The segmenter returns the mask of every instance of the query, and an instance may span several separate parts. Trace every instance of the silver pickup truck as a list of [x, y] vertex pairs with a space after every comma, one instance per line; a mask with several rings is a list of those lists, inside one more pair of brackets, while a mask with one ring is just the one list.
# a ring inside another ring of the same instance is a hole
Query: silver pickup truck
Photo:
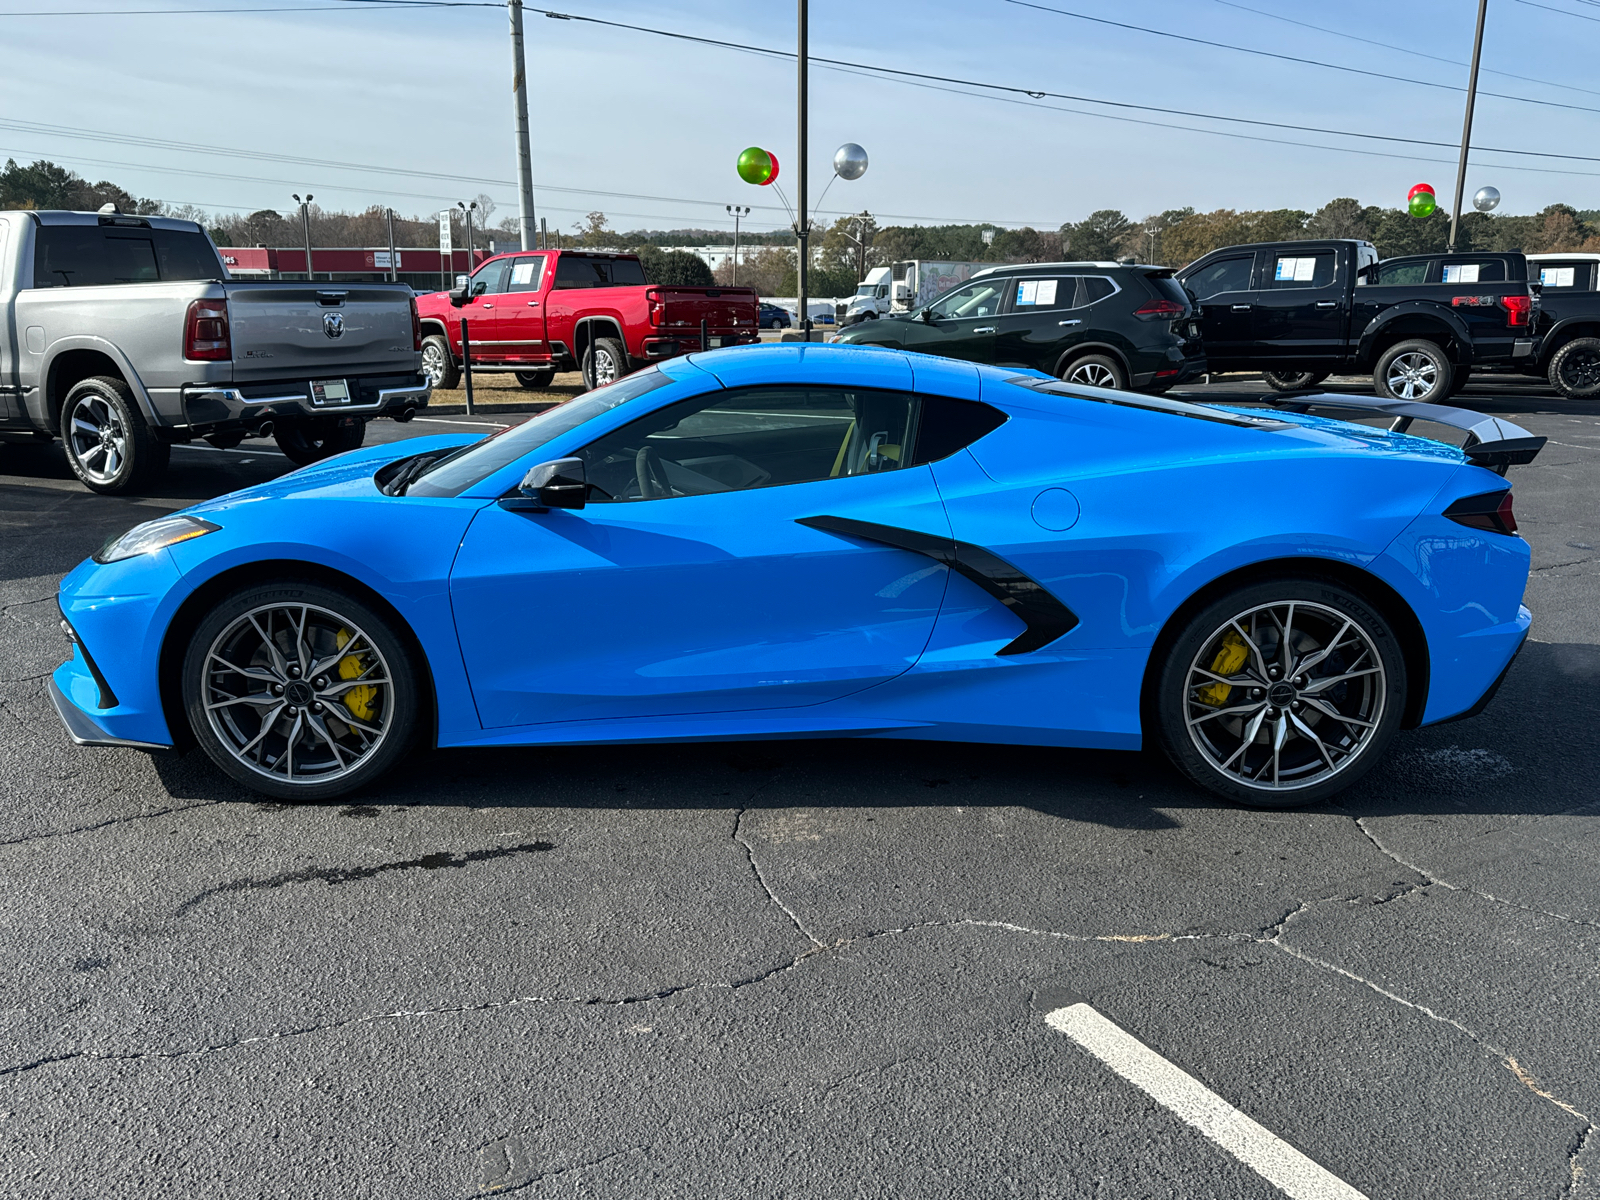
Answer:
[[232, 281], [206, 232], [191, 221], [98, 212], [0, 211], [0, 443], [61, 437], [73, 472], [91, 489], [105, 494], [140, 490], [166, 468], [172, 444], [201, 439], [228, 449], [247, 437], [271, 436], [290, 459], [301, 465], [361, 445], [367, 420], [380, 415], [406, 421], [429, 400], [430, 385], [421, 371], [421, 332], [412, 291], [403, 284]]

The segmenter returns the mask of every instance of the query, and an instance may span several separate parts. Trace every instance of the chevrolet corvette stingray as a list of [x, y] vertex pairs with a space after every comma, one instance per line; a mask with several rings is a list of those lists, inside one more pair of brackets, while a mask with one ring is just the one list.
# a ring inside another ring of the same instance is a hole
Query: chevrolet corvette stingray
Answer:
[[[68, 732], [79, 744], [201, 749], [232, 777], [272, 797], [312, 801], [371, 786], [411, 748], [854, 736], [1135, 750], [1154, 743], [1195, 783], [1248, 806], [1307, 805], [1349, 786], [1377, 761], [1398, 731], [1473, 714], [1486, 704], [1527, 634], [1529, 549], [1517, 533], [1505, 471], [1543, 443], [1510, 423], [1455, 408], [1324, 395], [1273, 397], [1279, 408], [1217, 406], [1065, 383], [1039, 374], [867, 347], [800, 344], [728, 349], [662, 362], [486, 438], [450, 434], [364, 448], [133, 528], [66, 575], [58, 596], [71, 654], [48, 685]], [[1464, 448], [1405, 432], [1417, 418], [1465, 429]], [[1390, 430], [1313, 415], [1309, 405], [1396, 417]]]

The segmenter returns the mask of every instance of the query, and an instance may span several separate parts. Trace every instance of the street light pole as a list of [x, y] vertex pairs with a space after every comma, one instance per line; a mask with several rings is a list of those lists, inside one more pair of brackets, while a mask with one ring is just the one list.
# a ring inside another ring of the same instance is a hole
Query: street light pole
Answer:
[[808, 0], [797, 0], [798, 7], [797, 148], [798, 167], [796, 232], [798, 244], [797, 279], [798, 289], [798, 316], [804, 341], [810, 342], [811, 322], [808, 307], [809, 224], [807, 204], [808, 104]]
[[1455, 252], [1463, 198], [1482, 44], [1488, 0], [1479, 0], [1475, 37], [1470, 70], [1462, 138], [1448, 243], [1448, 251]]
[[389, 255], [389, 278], [391, 282], [396, 281], [398, 264], [394, 230], [394, 212], [392, 208], [385, 208]]
[[468, 253], [467, 272], [471, 274], [474, 267], [474, 250], [472, 212], [478, 208], [476, 201], [469, 204], [459, 201], [457, 206], [465, 213], [466, 228], [468, 235]]
[[298, 194], [294, 194], [293, 198], [300, 203], [303, 227], [303, 234], [306, 262], [307, 278], [309, 282], [315, 278], [312, 268], [311, 240], [309, 222], [309, 206], [314, 197], [308, 192], [303, 201]]
[[750, 206], [725, 205], [726, 211], [733, 216], [735, 227], [735, 234], [733, 256], [733, 269], [732, 286], [738, 286], [738, 261], [740, 240], [739, 235], [741, 217], [749, 214], [751, 210]]
[[509, 0], [513, 65], [513, 88], [515, 99], [515, 129], [517, 156], [520, 248], [527, 251], [535, 248], [537, 224], [532, 184], [522, 0]]

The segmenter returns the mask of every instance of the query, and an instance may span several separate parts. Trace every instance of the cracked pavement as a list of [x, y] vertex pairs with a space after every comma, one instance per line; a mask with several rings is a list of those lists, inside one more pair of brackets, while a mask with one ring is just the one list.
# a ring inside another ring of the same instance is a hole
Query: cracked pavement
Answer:
[[[1147, 755], [868, 741], [452, 752], [416, 756], [379, 791], [321, 807], [261, 803], [201, 758], [72, 748], [44, 697], [42, 678], [64, 654], [51, 599], [57, 578], [109, 535], [181, 504], [282, 472], [275, 454], [178, 452], [162, 496], [118, 501], [81, 492], [53, 449], [5, 447], [0, 460], [0, 868], [9, 883], [0, 904], [0, 1195], [24, 1197], [171, 1197], [778, 1196], [1273, 1197], [1281, 1193], [1043, 1022], [1051, 997], [1070, 992], [1371, 1198], [1600, 1198], [1600, 787], [1600, 610], [1589, 548], [1600, 544], [1600, 409], [1490, 383], [1463, 399], [1552, 437], [1537, 465], [1513, 470], [1519, 519], [1534, 551], [1534, 637], [1486, 715], [1400, 736], [1386, 761], [1338, 803], [1290, 813], [1249, 812], [1211, 801]], [[374, 424], [372, 441], [452, 428]]]

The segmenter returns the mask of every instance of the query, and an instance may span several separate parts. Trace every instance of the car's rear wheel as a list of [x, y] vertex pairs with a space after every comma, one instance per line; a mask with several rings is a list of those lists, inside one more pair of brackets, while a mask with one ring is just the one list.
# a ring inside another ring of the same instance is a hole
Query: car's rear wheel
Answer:
[[1279, 392], [1285, 392], [1309, 389], [1323, 382], [1329, 375], [1325, 372], [1278, 372], [1268, 371], [1263, 373], [1263, 377], [1268, 386]]
[[114, 377], [104, 376], [82, 379], [68, 393], [61, 411], [61, 435], [69, 464], [75, 475], [91, 490], [105, 494], [119, 494], [134, 491], [154, 481], [168, 467], [171, 447], [157, 438], [145, 420], [126, 382]]
[[1437, 343], [1423, 339], [1411, 339], [1390, 347], [1379, 359], [1374, 370], [1374, 386], [1381, 398], [1431, 403], [1438, 402], [1450, 394], [1453, 372], [1452, 365], [1446, 353]]
[[454, 360], [449, 344], [443, 334], [429, 334], [423, 339], [421, 355], [422, 370], [432, 387], [437, 390], [454, 390], [460, 383], [460, 371]]
[[1120, 363], [1107, 355], [1088, 355], [1074, 360], [1067, 366], [1061, 378], [1068, 383], [1123, 390], [1127, 389], [1127, 378]]
[[279, 427], [274, 434], [274, 440], [286, 457], [299, 466], [305, 466], [340, 453], [359, 448], [364, 442], [365, 422], [358, 418], [313, 418]]
[[1246, 586], [1214, 601], [1188, 621], [1161, 665], [1154, 706], [1163, 750], [1194, 783], [1246, 806], [1289, 809], [1318, 802], [1347, 788], [1376, 763], [1402, 720], [1406, 693], [1405, 664], [1395, 632], [1380, 611], [1357, 593], [1329, 580], [1288, 578]]
[[622, 343], [612, 338], [596, 338], [585, 352], [583, 363], [583, 376], [586, 388], [593, 389], [606, 386], [627, 374], [628, 370], [627, 352]]
[[1568, 342], [1559, 349], [1551, 360], [1548, 375], [1551, 385], [1563, 396], [1575, 399], [1590, 399], [1600, 395], [1600, 338], [1579, 338]]
[[204, 617], [192, 638], [182, 666], [182, 692], [189, 723], [199, 744], [221, 769], [247, 787], [282, 799], [312, 801], [334, 797], [366, 785], [387, 771], [409, 748], [419, 715], [418, 675], [406, 645], [391, 620], [351, 593], [310, 582], [286, 581], [244, 589], [224, 598]]
[[553, 380], [555, 372], [553, 368], [543, 370], [522, 372], [515, 373], [516, 382], [522, 387], [528, 389], [543, 389], [549, 387]]

